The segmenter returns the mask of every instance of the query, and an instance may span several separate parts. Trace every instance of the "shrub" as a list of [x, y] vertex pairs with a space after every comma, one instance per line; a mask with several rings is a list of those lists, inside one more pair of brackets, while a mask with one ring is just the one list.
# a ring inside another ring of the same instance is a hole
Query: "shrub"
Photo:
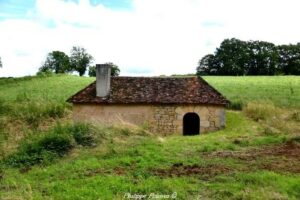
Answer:
[[22, 142], [17, 150], [17, 152], [5, 158], [4, 161], [7, 165], [15, 167], [25, 167], [37, 164], [45, 164], [50, 162], [57, 158], [62, 157], [66, 154], [75, 146], [75, 141], [77, 145], [88, 146], [93, 146], [96, 142], [96, 131], [95, 127], [88, 124], [81, 123], [77, 124], [73, 124], [63, 125], [58, 124], [52, 129], [45, 133], [38, 133], [34, 136], [30, 136]]
[[96, 139], [94, 131], [94, 127], [93, 126], [89, 124], [79, 123], [80, 124], [75, 124], [69, 128], [77, 144], [84, 146], [92, 146], [96, 144]]
[[71, 150], [73, 146], [72, 142], [72, 138], [65, 134], [59, 134], [52, 132], [42, 137], [32, 138], [28, 139], [20, 145], [16, 153], [9, 156], [5, 159], [5, 163], [9, 165], [14, 167], [29, 166], [42, 163], [48, 162], [53, 160], [56, 158], [61, 157]]
[[233, 110], [242, 110], [244, 105], [244, 103], [240, 100], [235, 101], [229, 102], [231, 103], [227, 105], [227, 108]]
[[39, 145], [41, 149], [50, 152], [52, 152], [60, 156], [62, 156], [68, 152], [72, 147], [72, 142], [70, 137], [66, 135], [50, 134], [51, 135], [47, 135], [42, 139], [38, 142], [38, 147]]
[[255, 120], [256, 121], [262, 120], [266, 120], [271, 118], [275, 116], [278, 112], [274, 105], [271, 103], [267, 104], [257, 103], [248, 103], [246, 107], [245, 106], [243, 110], [247, 116]]

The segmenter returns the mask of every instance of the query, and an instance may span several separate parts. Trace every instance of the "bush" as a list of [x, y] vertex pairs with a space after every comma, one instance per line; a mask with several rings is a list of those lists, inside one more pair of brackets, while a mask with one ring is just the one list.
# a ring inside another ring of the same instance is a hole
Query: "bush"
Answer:
[[73, 146], [71, 137], [65, 134], [57, 134], [54, 132], [48, 134], [43, 137], [34, 138], [30, 138], [32, 141], [27, 140], [20, 145], [16, 153], [9, 156], [5, 159], [5, 163], [9, 165], [14, 167], [29, 166], [42, 163], [48, 162], [53, 160], [56, 158], [61, 157], [71, 150]]
[[[77, 145], [88, 146], [92, 146], [96, 144], [96, 140], [95, 131], [94, 127], [88, 124], [82, 123], [78, 124], [63, 125], [58, 124], [51, 130], [45, 133], [41, 136], [32, 136], [28, 138], [22, 142], [17, 150], [17, 152], [5, 158], [4, 161], [7, 165], [15, 167], [26, 167], [31, 166], [37, 164], [46, 164], [54, 160], [54, 159], [62, 157], [66, 154], [75, 146], [75, 141]], [[41, 135], [41, 133], [37, 133], [34, 135]]]
[[92, 146], [96, 144], [96, 140], [95, 135], [93, 128], [90, 124], [78, 123], [80, 124], [76, 124], [70, 127], [70, 130], [75, 140], [78, 145], [87, 146]]
[[60, 156], [62, 156], [68, 152], [72, 147], [72, 142], [70, 137], [66, 135], [51, 134], [44, 137], [44, 138], [40, 140], [38, 144], [41, 148], [43, 150], [50, 152], [52, 152]]
[[275, 107], [272, 103], [267, 104], [257, 103], [248, 103], [246, 107], [245, 106], [243, 110], [247, 116], [255, 120], [256, 121], [262, 120], [266, 120], [271, 118], [277, 115], [277, 111]]
[[7, 157], [4, 161], [7, 165], [15, 167], [25, 167], [37, 164], [45, 164], [50, 162], [57, 158], [62, 157], [66, 154], [75, 146], [75, 141], [77, 145], [87, 146], [91, 146], [95, 145], [97, 141], [96, 138], [95, 128], [88, 124], [81, 123], [79, 124], [70, 124], [62, 126], [63, 125], [58, 124], [51, 130], [43, 134], [37, 132], [38, 136], [29, 136], [26, 140], [22, 142], [17, 150], [17, 152]]
[[244, 103], [242, 101], [238, 100], [237, 101], [233, 101], [229, 103], [231, 104], [228, 104], [227, 108], [233, 110], [242, 110], [244, 105]]

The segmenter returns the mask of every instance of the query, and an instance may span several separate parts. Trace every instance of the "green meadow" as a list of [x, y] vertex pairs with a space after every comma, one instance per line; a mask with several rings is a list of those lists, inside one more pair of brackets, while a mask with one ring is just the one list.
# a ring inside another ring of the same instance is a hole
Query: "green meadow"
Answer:
[[232, 102], [226, 113], [226, 128], [220, 131], [198, 136], [184, 136], [180, 135], [164, 136], [149, 132], [146, 126], [139, 127], [117, 126], [104, 126], [72, 123], [72, 106], [66, 102], [67, 98], [92, 82], [95, 78], [90, 78], [67, 75], [55, 75], [17, 78], [0, 78], [0, 199], [126, 199], [143, 196], [148, 199], [209, 199], [300, 199], [300, 76], [225, 77], [209, 76], [203, 78], [212, 85]]
[[203, 78], [207, 81], [233, 102], [240, 102], [245, 103], [254, 101], [259, 102], [268, 102], [272, 103], [277, 106], [281, 107], [294, 108], [300, 108], [300, 76], [239, 76], [235, 77], [229, 76], [208, 76]]

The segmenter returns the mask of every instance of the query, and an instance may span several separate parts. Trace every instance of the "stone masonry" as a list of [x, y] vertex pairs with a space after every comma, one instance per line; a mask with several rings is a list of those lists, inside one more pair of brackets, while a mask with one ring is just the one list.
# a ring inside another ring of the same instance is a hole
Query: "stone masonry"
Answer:
[[182, 134], [183, 130], [183, 118], [186, 113], [196, 113], [200, 118], [200, 134], [203, 133], [218, 130], [225, 127], [225, 110], [224, 106], [202, 105], [156, 105], [98, 105], [92, 104], [86, 105], [74, 105], [73, 114], [74, 120], [92, 122], [96, 123], [111, 124], [129, 123], [137, 125], [141, 125], [146, 123], [149, 124], [150, 129], [153, 133], [170, 134], [175, 133]]

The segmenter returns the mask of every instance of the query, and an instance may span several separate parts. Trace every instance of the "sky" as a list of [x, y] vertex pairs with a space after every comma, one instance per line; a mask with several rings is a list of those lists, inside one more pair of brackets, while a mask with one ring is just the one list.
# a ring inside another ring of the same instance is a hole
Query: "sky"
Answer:
[[0, 70], [0, 77], [34, 75], [45, 60], [48, 53], [55, 50], [62, 51], [69, 54], [72, 46], [82, 46], [94, 57], [94, 64], [113, 62], [121, 68], [121, 75], [130, 76], [146, 76], [194, 73], [199, 60], [206, 54], [213, 53], [223, 40], [227, 38], [237, 38], [243, 40], [261, 40], [281, 44], [300, 43], [299, 9], [300, 5], [300, 0], [0, 0], [0, 55], [3, 66]]

